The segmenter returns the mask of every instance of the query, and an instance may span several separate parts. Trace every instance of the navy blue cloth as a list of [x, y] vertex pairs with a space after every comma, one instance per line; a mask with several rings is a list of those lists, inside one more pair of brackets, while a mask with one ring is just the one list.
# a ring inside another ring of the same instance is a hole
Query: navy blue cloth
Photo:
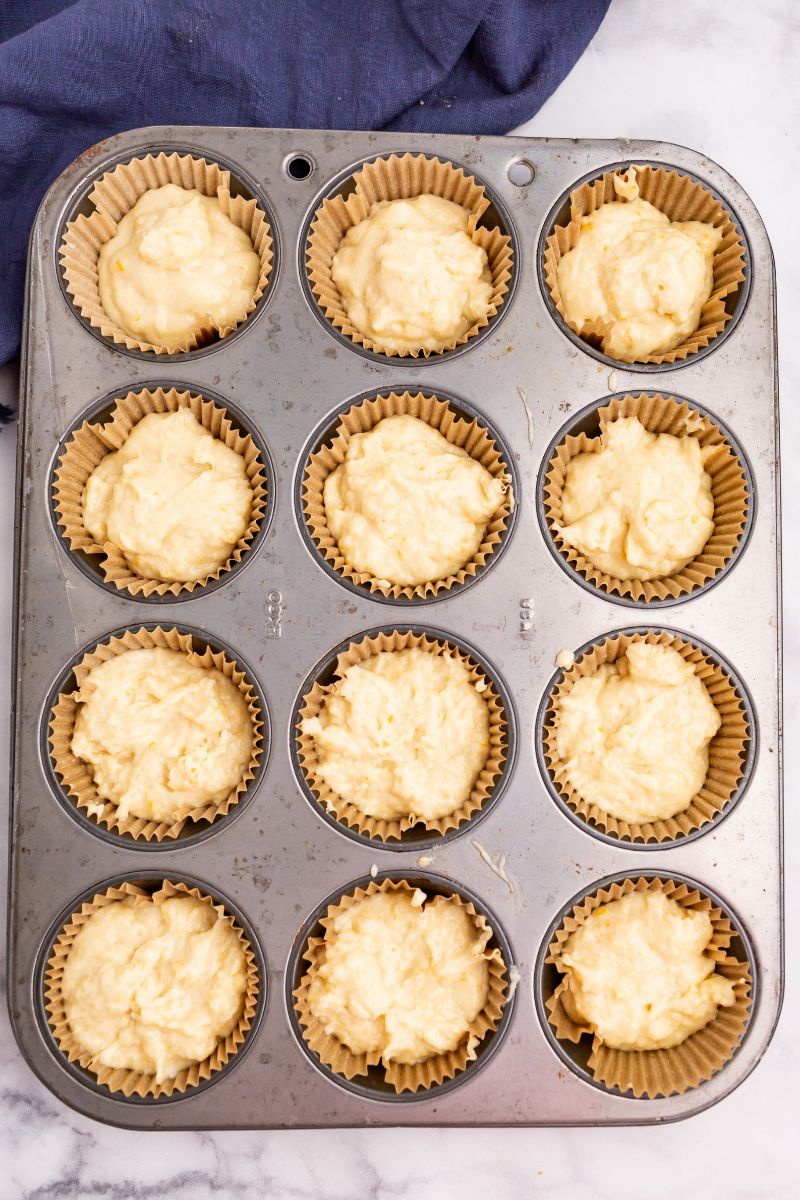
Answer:
[[610, 0], [74, 0], [0, 0], [0, 329], [0, 364], [18, 350], [28, 234], [39, 202], [50, 183], [79, 152], [105, 137], [134, 127], [161, 124], [194, 124], [503, 134], [533, 115], [571, 68], [599, 26]]

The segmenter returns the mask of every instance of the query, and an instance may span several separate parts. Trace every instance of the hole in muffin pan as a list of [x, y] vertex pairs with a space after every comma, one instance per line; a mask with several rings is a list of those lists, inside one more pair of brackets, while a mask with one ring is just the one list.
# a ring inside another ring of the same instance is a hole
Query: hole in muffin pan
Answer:
[[508, 178], [511, 183], [518, 187], [525, 187], [531, 184], [535, 180], [536, 170], [534, 165], [528, 158], [516, 158], [509, 163], [506, 173]]
[[613, 847], [637, 851], [664, 851], [696, 840], [718, 827], [735, 808], [748, 788], [757, 759], [759, 734], [755, 708], [748, 690], [737, 670], [719, 651], [698, 637], [680, 630], [658, 626], [630, 626], [600, 635], [577, 648], [574, 653], [576, 662], [599, 644], [622, 635], [642, 634], [667, 632], [682, 639], [701, 650], [704, 655], [718, 664], [729, 678], [738, 698], [741, 702], [748, 727], [748, 736], [745, 757], [741, 765], [741, 779], [733, 795], [724, 808], [699, 828], [675, 838], [659, 841], [629, 840], [604, 831], [583, 816], [573, 810], [563, 797], [548, 768], [544, 747], [544, 729], [552, 727], [551, 696], [567, 672], [561, 667], [554, 673], [546, 687], [538, 708], [534, 726], [535, 754], [541, 777], [548, 793], [561, 811], [573, 824], [592, 837]]
[[[60, 218], [53, 249], [56, 275], [65, 302], [79, 324], [98, 341], [116, 353], [151, 362], [170, 363], [202, 358], [228, 346], [247, 332], [269, 304], [277, 282], [281, 263], [281, 249], [279, 232], [272, 207], [260, 187], [245, 170], [222, 155], [205, 151], [197, 146], [171, 144], [155, 145], [147, 144], [133, 151], [128, 150], [106, 161], [101, 172], [82, 184], [68, 202]], [[173, 354], [156, 355], [152, 352], [129, 348], [104, 336], [79, 312], [67, 290], [64, 270], [59, 260], [59, 253], [67, 224], [81, 215], [89, 216], [96, 210], [88, 198], [98, 179], [121, 164], [149, 155], [157, 156], [162, 153], [188, 155], [215, 163], [230, 173], [230, 190], [232, 195], [255, 200], [267, 219], [272, 240], [272, 265], [264, 292], [249, 317], [223, 339], [219, 337], [196, 349]]]
[[356, 1076], [350, 1081], [321, 1062], [316, 1054], [307, 1044], [294, 1006], [293, 991], [298, 987], [305, 972], [303, 956], [309, 938], [325, 935], [320, 920], [330, 906], [358, 888], [365, 889], [373, 882], [404, 880], [412, 886], [421, 888], [429, 895], [456, 895], [469, 902], [486, 920], [493, 932], [487, 948], [500, 950], [508, 972], [515, 961], [510, 942], [497, 917], [477, 895], [464, 885], [427, 871], [390, 870], [356, 879], [327, 896], [306, 919], [293, 940], [286, 969], [284, 995], [289, 1023], [300, 1048], [316, 1070], [337, 1086], [362, 1099], [391, 1103], [407, 1104], [434, 1100], [473, 1080], [499, 1049], [511, 1023], [516, 996], [514, 990], [504, 1005], [501, 1018], [496, 1029], [487, 1033], [477, 1048], [477, 1056], [461, 1072], [437, 1085], [412, 1092], [397, 1092], [385, 1079], [381, 1066], [370, 1067], [366, 1076]]
[[66, 791], [56, 772], [49, 745], [49, 726], [52, 712], [59, 694], [73, 692], [77, 687], [74, 669], [87, 653], [100, 644], [122, 635], [129, 629], [153, 630], [159, 627], [157, 622], [131, 622], [98, 637], [84, 645], [60, 671], [47, 695], [40, 715], [38, 740], [42, 769], [53, 796], [68, 816], [87, 832], [113, 846], [126, 848], [137, 852], [154, 853], [196, 846], [226, 829], [251, 802], [260, 787], [272, 749], [272, 729], [270, 713], [266, 698], [257, 676], [245, 659], [227, 643], [218, 637], [182, 623], [174, 625], [179, 633], [190, 635], [194, 652], [201, 653], [209, 646], [213, 652], [222, 652], [242, 669], [257, 698], [262, 724], [262, 750], [257, 769], [241, 797], [227, 813], [212, 821], [187, 822], [177, 837], [165, 838], [159, 842], [110, 829], [94, 819]]
[[[306, 268], [306, 252], [310, 230], [316, 214], [324, 200], [339, 196], [346, 198], [355, 192], [353, 177], [367, 164], [387, 156], [385, 152], [365, 158], [338, 175], [317, 194], [304, 221], [298, 240], [298, 271], [304, 295], [311, 310], [324, 329], [344, 347], [370, 361], [405, 367], [432, 366], [468, 352], [492, 335], [512, 304], [519, 275], [519, 240], [509, 211], [492, 186], [470, 167], [466, 167], [454, 160], [435, 155], [424, 155], [428, 159], [436, 157], [459, 168], [483, 187], [489, 204], [478, 223], [478, 227], [497, 228], [511, 239], [512, 267], [507, 291], [496, 314], [490, 318], [487, 325], [465, 343], [451, 350], [425, 355], [397, 357], [366, 349], [339, 331], [327, 318], [313, 293]], [[403, 149], [396, 149], [389, 153], [399, 156], [409, 152]]]
[[[275, 509], [276, 478], [272, 460], [263, 437], [255, 424], [237, 407], [218, 393], [202, 385], [160, 379], [134, 383], [114, 390], [93, 403], [75, 419], [60, 440], [54, 454], [48, 477], [48, 509], [58, 543], [64, 552], [86, 578], [112, 595], [137, 603], [157, 606], [188, 602], [208, 595], [224, 586], [242, 572], [261, 548], [270, 528]], [[187, 391], [206, 398], [225, 410], [233, 426], [252, 438], [260, 454], [266, 480], [266, 504], [260, 528], [237, 562], [217, 579], [192, 591], [181, 591], [176, 594], [154, 595], [133, 594], [104, 579], [101, 567], [103, 556], [71, 548], [62, 532], [56, 508], [55, 491], [55, 476], [60, 458], [72, 436], [85, 422], [102, 423], [107, 420], [116, 402], [132, 392], [157, 389]]]
[[620, 392], [605, 396], [582, 409], [562, 425], [550, 442], [543, 456], [536, 480], [536, 514], [541, 532], [548, 549], [558, 564], [572, 580], [589, 593], [617, 605], [640, 610], [661, 609], [688, 602], [708, 592], [729, 575], [741, 559], [748, 545], [755, 521], [757, 500], [754, 476], [751, 465], [739, 441], [728, 426], [715, 414], [694, 400], [674, 392], [660, 392], [654, 389], [644, 389], [631, 392], [635, 395], [667, 395], [679, 403], [685, 403], [717, 425], [741, 463], [745, 477], [749, 501], [747, 519], [736, 547], [729, 561], [713, 576], [690, 593], [661, 599], [642, 600], [612, 592], [589, 581], [569, 562], [556, 544], [546, 515], [545, 494], [546, 476], [551, 458], [557, 446], [569, 435], [585, 434], [590, 437], [599, 437], [600, 425], [598, 410], [607, 405], [618, 396], [629, 394]]
[[[189, 1099], [208, 1089], [233, 1071], [249, 1050], [259, 1030], [266, 1010], [269, 986], [265, 957], [254, 928], [243, 912], [228, 896], [206, 882], [183, 872], [169, 870], [157, 875], [152, 873], [130, 872], [103, 879], [81, 893], [60, 912], [48, 930], [39, 947], [33, 973], [34, 1012], [40, 1035], [50, 1053], [62, 1069], [73, 1079], [102, 1099], [129, 1105], [159, 1107]], [[158, 890], [164, 879], [184, 883], [203, 892], [225, 908], [241, 927], [255, 956], [260, 982], [258, 999], [252, 1022], [240, 1047], [227, 1063], [195, 1086], [169, 1096], [152, 1097], [126, 1096], [99, 1083], [96, 1077], [77, 1062], [70, 1062], [59, 1046], [49, 1025], [46, 1008], [45, 977], [48, 959], [55, 941], [70, 915], [96, 894], [124, 883], [135, 884], [152, 893]]]
[[[354, 594], [378, 603], [404, 607], [414, 607], [433, 604], [460, 595], [481, 581], [499, 560], [512, 538], [521, 504], [521, 486], [515, 459], [506, 440], [496, 427], [483, 413], [452, 393], [439, 389], [421, 387], [411, 384], [383, 387], [359, 394], [340, 405], [318, 425], [302, 449], [295, 474], [292, 491], [295, 516], [300, 536], [319, 567], [340, 586]], [[313, 538], [303, 509], [303, 480], [310, 457], [333, 439], [340, 416], [353, 407], [394, 391], [400, 394], [405, 391], [436, 397], [446, 403], [457, 416], [469, 422], [476, 421], [487, 430], [501, 455], [512, 484], [514, 502], [497, 546], [474, 575], [435, 594], [419, 597], [387, 596], [363, 583], [357, 583], [346, 578], [325, 558]]]
[[295, 181], [302, 181], [308, 179], [313, 173], [315, 168], [315, 164], [312, 158], [308, 155], [301, 153], [297, 153], [288, 157], [284, 162], [284, 168], [288, 176]]
[[[341, 835], [374, 850], [394, 852], [419, 852], [437, 848], [475, 829], [476, 825], [492, 811], [501, 798], [514, 770], [517, 752], [517, 717], [510, 694], [497, 668], [466, 640], [429, 625], [398, 624], [382, 626], [356, 632], [329, 651], [312, 669], [302, 683], [292, 708], [289, 725], [291, 763], [300, 790], [319, 818]], [[296, 729], [305, 697], [316, 682], [325, 687], [337, 677], [336, 666], [338, 656], [354, 643], [392, 632], [410, 633], [453, 644], [477, 664], [491, 680], [503, 707], [506, 731], [506, 755], [497, 783], [481, 808], [469, 820], [443, 834], [427, 830], [421, 822], [403, 832], [399, 839], [383, 840], [363, 834], [337, 818], [318, 798], [306, 777], [300, 758]]]
[[[545, 218], [536, 253], [536, 267], [540, 290], [547, 311], [561, 332], [582, 352], [614, 369], [635, 372], [655, 374], [673, 370], [700, 362], [726, 342], [738, 325], [746, 309], [749, 299], [752, 274], [752, 256], [745, 228], [736, 210], [725, 197], [705, 179], [682, 167], [663, 161], [636, 159], [604, 165], [575, 180], [555, 203]], [[632, 166], [653, 167], [675, 172], [700, 184], [724, 205], [744, 245], [744, 279], [736, 291], [724, 299], [725, 308], [731, 316], [724, 329], [703, 348], [683, 359], [668, 363], [625, 362], [608, 355], [573, 331], [557, 311], [545, 278], [544, 261], [547, 239], [557, 225], [569, 224], [571, 193], [584, 184], [600, 177], [608, 172], [624, 172]]]
[[688, 876], [670, 871], [639, 870], [612, 874], [589, 884], [565, 903], [547, 929], [537, 955], [533, 973], [534, 1004], [540, 1024], [550, 1047], [565, 1066], [585, 1083], [600, 1091], [639, 1103], [649, 1103], [649, 1097], [638, 1097], [630, 1090], [625, 1092], [597, 1080], [587, 1067], [593, 1039], [586, 1034], [576, 1043], [559, 1040], [548, 1020], [546, 1005], [562, 977], [554, 964], [546, 962], [550, 943], [567, 914], [587, 897], [602, 889], [630, 878], [662, 879], [682, 883], [706, 897], [730, 920], [735, 932], [728, 952], [751, 968], [751, 993], [749, 1015], [743, 1037], [732, 1057], [721, 1070], [726, 1070], [739, 1054], [752, 1026], [759, 997], [759, 985], [757, 965], [753, 948], [742, 922], [726, 902], [710, 888]]

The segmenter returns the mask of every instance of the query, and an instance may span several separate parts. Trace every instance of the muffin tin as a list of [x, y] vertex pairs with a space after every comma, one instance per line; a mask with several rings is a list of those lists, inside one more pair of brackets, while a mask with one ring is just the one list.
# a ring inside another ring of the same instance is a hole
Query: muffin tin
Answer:
[[[90, 1117], [132, 1128], [255, 1128], [402, 1125], [642, 1124], [677, 1119], [709, 1107], [741, 1082], [762, 1057], [776, 1023], [782, 991], [782, 931], [778, 458], [774, 276], [769, 240], [751, 200], [725, 171], [696, 152], [662, 143], [205, 128], [154, 128], [121, 134], [84, 153], [54, 184], [40, 207], [31, 241], [25, 321], [18, 480], [10, 925], [9, 1001], [15, 1036], [34, 1071], [61, 1100]], [[552, 684], [556, 655], [631, 625], [630, 607], [594, 591], [556, 562], [539, 526], [539, 473], [553, 438], [571, 417], [605, 397], [651, 387], [708, 408], [734, 435], [747, 460], [753, 492], [748, 542], [719, 583], [667, 608], [638, 605], [637, 626], [682, 632], [729, 660], [746, 690], [754, 734], [747, 789], [717, 822], [667, 847], [606, 839], [565, 813], [550, 793], [538, 761], [536, 713]], [[144, 1101], [113, 1094], [64, 1059], [48, 1033], [41, 970], [63, 913], [120, 878], [153, 881], [185, 879], [228, 902], [252, 931], [264, 963], [259, 1024], [223, 1073], [181, 1096]], [[188, 628], [247, 662], [265, 699], [271, 726], [270, 755], [246, 805], [197, 837], [149, 845], [100, 831], [61, 796], [47, 761], [46, 729], [53, 690], [80, 651], [118, 630], [150, 623]], [[332, 649], [367, 632], [397, 627], [431, 632], [470, 647], [507, 692], [515, 738], [502, 791], [479, 816], [443, 839], [383, 844], [356, 837], [310, 802], [293, 767], [293, 712], [304, 681], [329, 662]], [[302, 1044], [290, 997], [305, 939], [328, 899], [387, 872], [439, 891], [451, 884], [487, 913], [513, 966], [514, 997], [487, 1052], [444, 1088], [393, 1098], [331, 1078]], [[651, 874], [691, 880], [729, 911], [754, 971], [753, 1006], [746, 1035], [733, 1059], [711, 1080], [681, 1095], [640, 1100], [597, 1086], [553, 1038], [544, 1015], [553, 970], [544, 961], [551, 930], [579, 896], [608, 878]], [[50, 483], [60, 444], [78, 420], [131, 390], [155, 384], [206, 391], [257, 432], [271, 460], [271, 524], [235, 570], [210, 588], [146, 603], [107, 587], [69, 552], [54, 519]], [[484, 418], [512, 452], [516, 499], [514, 526], [473, 582], [422, 602], [395, 604], [343, 583], [309, 544], [298, 496], [308, 448], [346, 404], [389, 390], [434, 391]], [[105, 343], [75, 311], [64, 289], [57, 254], [65, 222], [81, 208], [95, 178], [114, 164], [156, 149], [203, 155], [228, 167], [242, 188], [263, 198], [273, 223], [276, 258], [269, 285], [253, 316], [229, 338], [189, 354], [157, 358]], [[486, 330], [453, 353], [414, 360], [369, 355], [328, 326], [305, 281], [303, 236], [319, 203], [371, 156], [409, 151], [451, 159], [484, 182], [513, 239], [515, 266], [506, 301]], [[747, 242], [748, 275], [725, 333], [694, 358], [656, 370], [605, 362], [558, 325], [540, 278], [540, 247], [572, 186], [611, 164], [665, 163], [696, 176], [724, 198]]]

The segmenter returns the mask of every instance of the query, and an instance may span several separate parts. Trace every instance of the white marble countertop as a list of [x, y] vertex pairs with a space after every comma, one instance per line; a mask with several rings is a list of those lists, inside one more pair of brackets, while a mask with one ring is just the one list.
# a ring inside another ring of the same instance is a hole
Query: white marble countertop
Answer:
[[[0, 1172], [0, 1200], [229, 1200], [486, 1200], [635, 1200], [686, 1197], [695, 1200], [786, 1200], [800, 1194], [800, 1158], [795, 1145], [800, 1054], [788, 1007], [795, 1005], [800, 972], [793, 954], [800, 925], [796, 889], [800, 852], [800, 818], [793, 786], [800, 782], [798, 738], [787, 737], [786, 861], [790, 883], [787, 910], [788, 1006], [765, 1060], [745, 1083], [718, 1106], [684, 1123], [658, 1128], [430, 1131], [411, 1130], [141, 1135], [104, 1127], [67, 1110], [34, 1078], [16, 1050], [3, 1004], [0, 1035], [0, 1146], [6, 1166]], [[800, 28], [794, 0], [660, 3], [644, 0], [614, 0], [609, 16], [573, 72], [524, 132], [532, 135], [657, 138], [699, 148], [726, 167], [755, 199], [771, 236], [778, 266], [783, 449], [800, 446], [800, 342], [792, 326], [800, 317], [795, 175], [790, 174], [790, 155], [798, 153]], [[800, 609], [792, 592], [800, 583], [800, 480], [790, 472], [784, 478], [786, 730], [797, 730], [800, 719]], [[0, 512], [13, 512], [13, 427], [0, 433]], [[10, 630], [10, 577], [0, 578], [0, 621]], [[0, 531], [0, 561], [11, 562], [11, 516]], [[8, 636], [1, 642], [3, 680], [8, 680]], [[0, 373], [1, 400], [13, 386], [10, 371]]]

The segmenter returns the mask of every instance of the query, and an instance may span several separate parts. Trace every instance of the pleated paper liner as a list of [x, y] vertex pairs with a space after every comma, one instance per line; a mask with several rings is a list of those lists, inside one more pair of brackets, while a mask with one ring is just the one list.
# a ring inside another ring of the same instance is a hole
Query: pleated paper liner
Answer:
[[[259, 768], [265, 750], [264, 719], [256, 692], [241, 668], [222, 651], [215, 651], [207, 644], [201, 653], [194, 649], [192, 635], [173, 628], [143, 628], [126, 630], [121, 636], [115, 636], [86, 653], [74, 669], [76, 691], [59, 693], [50, 717], [48, 742], [53, 769], [64, 793], [85, 815], [111, 831], [137, 839], [159, 842], [178, 838], [189, 823], [213, 822], [226, 814], [241, 800]], [[205, 668], [218, 670], [236, 685], [247, 705], [253, 729], [252, 757], [238, 784], [222, 802], [200, 805], [185, 817], [172, 821], [156, 821], [134, 816], [121, 818], [116, 803], [99, 796], [91, 767], [75, 755], [71, 745], [79, 704], [77, 692], [92, 668], [109, 659], [129, 651], [144, 648], [163, 648], [183, 653], [192, 663]]]
[[[53, 481], [54, 504], [58, 525], [72, 552], [93, 563], [104, 581], [134, 596], [147, 597], [191, 593], [219, 579], [239, 563], [250, 548], [265, 518], [268, 502], [266, 469], [259, 448], [251, 436], [234, 424], [224, 408], [198, 394], [159, 387], [129, 393], [115, 402], [107, 418], [97, 422], [84, 421], [68, 441], [55, 469]], [[172, 413], [187, 408], [203, 428], [243, 458], [247, 478], [252, 490], [252, 504], [248, 526], [224, 564], [211, 574], [192, 581], [166, 581], [141, 576], [132, 570], [121, 549], [110, 541], [99, 545], [84, 526], [83, 493], [89, 476], [107, 454], [120, 449], [138, 422], [151, 413]]]
[[[559, 553], [587, 582], [613, 596], [626, 597], [636, 601], [657, 602], [694, 594], [714, 580], [728, 565], [741, 547], [751, 513], [752, 498], [744, 465], [725, 434], [712, 418], [691, 407], [685, 400], [658, 393], [643, 392], [614, 397], [597, 409], [598, 437], [586, 432], [567, 434], [552, 453], [544, 476], [543, 501], [548, 530]], [[578, 454], [599, 452], [602, 448], [602, 435], [614, 420], [635, 417], [649, 432], [695, 437], [704, 449], [713, 448], [703, 466], [711, 478], [714, 529], [702, 550], [684, 567], [670, 575], [650, 580], [618, 579], [600, 570], [564, 539], [560, 531], [563, 524], [562, 497], [569, 463]]]
[[[137, 884], [125, 882], [96, 894], [71, 915], [54, 941], [45, 970], [45, 1004], [49, 1026], [60, 1049], [70, 1063], [78, 1063], [80, 1067], [96, 1076], [98, 1083], [123, 1096], [157, 1099], [183, 1093], [207, 1080], [229, 1062], [240, 1049], [253, 1022], [258, 1004], [261, 984], [256, 957], [244, 931], [222, 905], [195, 887], [164, 879], [156, 890], [152, 892]], [[208, 904], [238, 935], [246, 958], [247, 984], [242, 1014], [237, 1025], [206, 1059], [182, 1069], [175, 1077], [159, 1083], [154, 1076], [125, 1068], [112, 1068], [101, 1063], [78, 1042], [69, 1025], [61, 988], [65, 966], [76, 935], [94, 913], [110, 904], [130, 901], [136, 906], [153, 903], [159, 905], [168, 899], [182, 895], [191, 896]]]
[[[334, 680], [326, 684], [315, 682], [302, 701], [295, 730], [298, 759], [308, 785], [320, 803], [342, 823], [363, 835], [383, 841], [399, 840], [404, 832], [418, 825], [442, 835], [472, 819], [489, 799], [500, 780], [508, 754], [509, 738], [508, 718], [499, 694], [490, 675], [453, 642], [446, 642], [409, 631], [394, 630], [354, 642], [337, 659]], [[348, 668], [381, 652], [396, 652], [416, 647], [430, 653], [455, 659], [465, 667], [472, 683], [487, 705], [489, 717], [489, 747], [486, 761], [477, 778], [468, 799], [455, 811], [441, 818], [424, 820], [413, 816], [389, 819], [369, 816], [330, 788], [318, 772], [318, 755], [313, 737], [301, 728], [305, 720], [318, 717], [327, 699]]]
[[[711, 295], [702, 308], [699, 327], [674, 349], [638, 358], [619, 357], [619, 361], [666, 364], [684, 360], [706, 346], [723, 331], [732, 315], [732, 301], [745, 279], [745, 249], [743, 241], [725, 205], [706, 186], [676, 170], [646, 165], [635, 169], [640, 198], [651, 203], [672, 221], [701, 221], [722, 230], [723, 236], [713, 259], [713, 283]], [[547, 238], [544, 254], [544, 275], [554, 306], [565, 323], [577, 334], [606, 353], [603, 328], [586, 325], [582, 331], [568, 319], [564, 310], [556, 271], [561, 258], [576, 245], [579, 238], [581, 217], [593, 212], [605, 203], [618, 200], [614, 187], [614, 177], [622, 172], [618, 169], [606, 172], [576, 188], [570, 195], [570, 222], [565, 225], [556, 225]]]
[[[314, 542], [330, 567], [349, 581], [392, 599], [427, 599], [473, 578], [486, 564], [503, 539], [514, 503], [510, 472], [493, 437], [479, 421], [462, 418], [443, 400], [432, 394], [392, 393], [378, 395], [353, 406], [340, 416], [333, 435], [317, 450], [311, 454], [305, 468], [302, 487], [303, 514]], [[501, 480], [505, 489], [505, 500], [489, 521], [481, 543], [474, 556], [455, 574], [417, 585], [393, 584], [364, 572], [357, 571], [346, 562], [327, 523], [324, 499], [324, 488], [327, 477], [344, 462], [353, 435], [370, 431], [384, 418], [407, 414], [424, 421], [439, 432], [448, 442], [463, 449], [495, 478]]]
[[[273, 257], [273, 241], [266, 215], [255, 200], [231, 193], [231, 173], [217, 164], [195, 156], [163, 153], [148, 155], [118, 165], [98, 179], [88, 199], [95, 211], [88, 216], [81, 214], [67, 224], [59, 251], [67, 291], [77, 311], [104, 337], [131, 350], [171, 355], [197, 349], [229, 334], [252, 314], [269, 281]], [[228, 327], [203, 329], [179, 347], [171, 348], [141, 340], [112, 321], [103, 308], [100, 298], [98, 276], [98, 260], [101, 247], [113, 237], [123, 216], [132, 209], [144, 193], [170, 183], [217, 198], [222, 212], [248, 235], [260, 260], [259, 278], [252, 299], [242, 320]]]
[[[745, 1033], [750, 1016], [753, 970], [751, 963], [731, 953], [731, 944], [737, 935], [731, 920], [701, 892], [668, 878], [632, 878], [615, 882], [582, 900], [564, 919], [549, 945], [546, 962], [554, 965], [562, 979], [545, 1001], [548, 1020], [559, 1042], [577, 1045], [584, 1035], [593, 1039], [587, 1069], [597, 1082], [608, 1088], [650, 1099], [684, 1093], [711, 1078], [732, 1058]], [[568, 938], [594, 910], [635, 891], [661, 892], [689, 910], [706, 912], [714, 928], [707, 954], [716, 961], [718, 973], [733, 981], [736, 999], [732, 1006], [718, 1008], [716, 1018], [674, 1048], [643, 1051], [622, 1051], [605, 1046], [592, 1028], [579, 1017], [570, 1001], [569, 981], [571, 969], [563, 962], [562, 955]]]
[[[440, 159], [407, 153], [401, 156], [393, 154], [365, 164], [351, 178], [353, 190], [346, 198], [340, 194], [324, 200], [314, 216], [306, 245], [306, 264], [311, 291], [324, 315], [339, 332], [366, 350], [384, 355], [403, 357], [446, 353], [467, 342], [485, 328], [501, 307], [508, 290], [514, 264], [511, 238], [496, 227], [489, 228], [477, 224], [490, 205], [483, 186], [461, 168]], [[469, 212], [468, 235], [486, 251], [492, 277], [493, 291], [489, 311], [465, 333], [435, 351], [395, 349], [384, 346], [357, 330], [350, 322], [340, 293], [331, 275], [333, 258], [348, 230], [369, 216], [373, 203], [417, 196], [423, 194], [432, 194], [459, 204]]]
[[[544, 760], [550, 778], [558, 793], [571, 810], [591, 827], [626, 842], [663, 843], [678, 840], [715, 820], [738, 793], [742, 784], [752, 734], [746, 708], [733, 680], [722, 666], [693, 643], [670, 632], [656, 629], [645, 633], [613, 633], [591, 646], [562, 677], [550, 695], [542, 730]], [[623, 656], [633, 642], [670, 646], [694, 667], [695, 673], [704, 684], [721, 718], [721, 726], [709, 745], [709, 767], [703, 786], [685, 810], [670, 818], [641, 823], [633, 823], [614, 817], [583, 797], [573, 788], [557, 748], [557, 732], [561, 702], [579, 677], [594, 674], [603, 663], [612, 663]]]
[[[382, 1065], [386, 1081], [398, 1094], [405, 1091], [414, 1092], [436, 1086], [464, 1070], [477, 1058], [481, 1043], [488, 1033], [497, 1029], [508, 997], [507, 967], [498, 948], [489, 949], [492, 930], [485, 917], [468, 901], [454, 893], [448, 896], [435, 895], [427, 899], [426, 904], [458, 903], [474, 922], [480, 937], [480, 945], [489, 969], [489, 989], [485, 1005], [471, 1025], [463, 1042], [455, 1050], [432, 1056], [416, 1064], [382, 1063], [380, 1054], [372, 1052], [356, 1054], [334, 1036], [328, 1033], [309, 1007], [309, 991], [311, 980], [325, 958], [325, 937], [310, 937], [302, 958], [308, 965], [298, 987], [293, 991], [294, 1005], [306, 1043], [324, 1065], [347, 1080], [366, 1075], [371, 1067]], [[405, 880], [383, 880], [346, 894], [329, 908], [319, 922], [327, 932], [337, 915], [359, 902], [378, 893], [403, 892], [412, 893], [417, 889]]]

